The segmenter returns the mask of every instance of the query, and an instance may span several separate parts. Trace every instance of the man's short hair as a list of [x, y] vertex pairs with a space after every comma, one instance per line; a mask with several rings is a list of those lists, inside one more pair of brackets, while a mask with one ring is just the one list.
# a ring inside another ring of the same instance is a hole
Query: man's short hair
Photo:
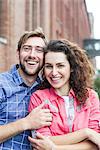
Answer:
[[33, 31], [25, 31], [25, 33], [23, 34], [18, 42], [18, 46], [17, 47], [18, 51], [20, 51], [21, 47], [27, 40], [28, 39], [31, 37], [39, 37], [43, 39], [45, 43], [46, 44], [47, 44], [47, 40], [43, 31], [41, 27], [39, 27]]

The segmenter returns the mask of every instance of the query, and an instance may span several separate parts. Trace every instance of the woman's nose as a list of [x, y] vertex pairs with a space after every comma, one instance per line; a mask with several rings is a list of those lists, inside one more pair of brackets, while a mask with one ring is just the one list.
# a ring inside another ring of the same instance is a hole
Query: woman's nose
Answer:
[[56, 75], [58, 73], [58, 69], [55, 67], [53, 67], [52, 72], [53, 75]]

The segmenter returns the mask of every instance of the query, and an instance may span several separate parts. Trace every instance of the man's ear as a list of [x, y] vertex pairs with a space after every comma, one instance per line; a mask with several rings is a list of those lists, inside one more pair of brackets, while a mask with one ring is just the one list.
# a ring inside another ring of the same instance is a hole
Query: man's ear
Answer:
[[19, 58], [19, 53], [20, 53], [18, 49], [16, 51], [16, 56], [18, 60]]

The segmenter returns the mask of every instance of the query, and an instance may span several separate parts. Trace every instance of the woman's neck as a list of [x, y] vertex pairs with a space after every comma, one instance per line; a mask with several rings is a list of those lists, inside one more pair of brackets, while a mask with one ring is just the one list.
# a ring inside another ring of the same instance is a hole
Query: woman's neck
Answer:
[[57, 89], [54, 90], [59, 94], [57, 95], [63, 96], [67, 96], [69, 94], [69, 90], [70, 90], [69, 86], [67, 86]]

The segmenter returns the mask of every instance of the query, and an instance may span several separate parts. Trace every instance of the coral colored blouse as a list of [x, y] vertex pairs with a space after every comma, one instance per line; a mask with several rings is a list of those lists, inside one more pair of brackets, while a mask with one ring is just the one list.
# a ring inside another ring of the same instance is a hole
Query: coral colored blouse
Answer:
[[[57, 94], [53, 88], [51, 88], [49, 89], [39, 90], [33, 93], [30, 100], [29, 107], [29, 112], [39, 105], [44, 101], [45, 101], [44, 109], [45, 108], [49, 108], [51, 113], [53, 114], [53, 118], [51, 126], [42, 128], [38, 130], [37, 131], [44, 135], [48, 136], [52, 136], [65, 134], [71, 132], [84, 128], [88, 128], [86, 127], [93, 129], [98, 132], [100, 132], [100, 114], [99, 99], [97, 94], [94, 90], [90, 89], [89, 90], [89, 97], [85, 104], [83, 105], [78, 105], [74, 92], [71, 90], [69, 94], [69, 101], [73, 99], [73, 103], [70, 103], [70, 113], [69, 117], [66, 113], [67, 113], [65, 105], [65, 101], [62, 97]], [[70, 130], [71, 127], [71, 131]]]

